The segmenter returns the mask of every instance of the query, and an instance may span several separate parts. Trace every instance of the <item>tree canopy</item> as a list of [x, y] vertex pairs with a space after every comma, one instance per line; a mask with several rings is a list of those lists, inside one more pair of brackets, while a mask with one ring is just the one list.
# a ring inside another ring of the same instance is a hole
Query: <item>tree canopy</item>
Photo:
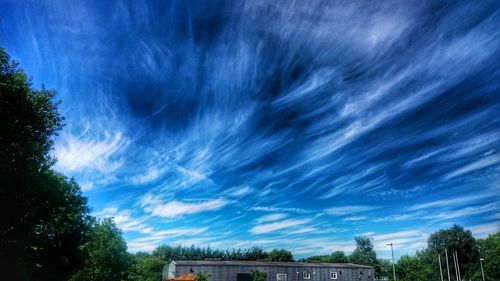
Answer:
[[97, 220], [93, 222], [90, 233], [89, 241], [82, 246], [85, 256], [85, 262], [84, 267], [77, 272], [70, 281], [108, 281], [123, 280], [127, 276], [129, 263], [129, 254], [126, 252], [127, 248], [126, 243], [122, 236], [121, 232], [115, 224], [112, 219]]
[[294, 261], [291, 251], [284, 249], [273, 249], [268, 255], [268, 259], [271, 261], [280, 261], [285, 262], [290, 261]]
[[57, 110], [57, 104], [54, 100], [55, 92], [44, 89], [36, 90], [32, 88], [30, 80], [18, 64], [10, 59], [4, 49], [0, 49], [0, 125], [0, 177], [2, 184], [0, 190], [0, 213], [9, 215], [0, 215], [0, 263], [3, 277], [9, 280], [67, 280], [83, 261], [79, 246], [85, 242], [89, 219], [87, 201], [81, 194], [78, 184], [51, 169], [55, 161], [50, 154], [53, 144], [53, 139], [62, 127], [63, 118]]

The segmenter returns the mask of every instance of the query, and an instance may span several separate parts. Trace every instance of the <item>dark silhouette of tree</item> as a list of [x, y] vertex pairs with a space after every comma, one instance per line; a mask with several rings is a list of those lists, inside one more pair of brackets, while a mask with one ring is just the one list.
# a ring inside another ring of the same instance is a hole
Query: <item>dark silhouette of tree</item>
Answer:
[[69, 180], [62, 175], [50, 170], [55, 161], [50, 154], [53, 144], [53, 138], [62, 127], [63, 118], [59, 113], [53, 100], [55, 93], [46, 89], [36, 90], [32, 89], [30, 81], [17, 63], [11, 61], [5, 50], [0, 48], [0, 209], [0, 271], [4, 280], [67, 280], [78, 268], [82, 262], [80, 247], [85, 241], [85, 234], [88, 226], [89, 210], [77, 184], [74, 180]]

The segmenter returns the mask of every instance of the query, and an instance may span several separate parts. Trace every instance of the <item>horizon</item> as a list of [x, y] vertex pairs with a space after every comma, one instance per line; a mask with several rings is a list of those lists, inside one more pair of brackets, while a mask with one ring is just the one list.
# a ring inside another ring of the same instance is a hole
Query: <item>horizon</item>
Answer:
[[430, 1], [409, 7], [407, 2], [304, 4], [284, 1], [274, 5], [255, 0], [238, 5], [223, 1], [200, 4], [195, 1], [159, 3], [92, 2], [22, 3], [17, 1], [0, 2], [0, 43], [33, 79], [34, 88], [55, 89], [66, 125], [55, 140], [56, 170], [76, 179], [96, 217], [113, 217], [123, 232], [130, 252], [150, 251], [161, 244], [210, 247], [221, 249], [258, 246], [268, 250], [282, 247], [291, 251], [296, 259], [339, 251], [352, 252], [355, 235], [371, 236], [378, 256], [387, 260], [391, 252], [386, 243], [394, 243], [395, 259], [426, 247], [429, 234], [458, 224], [471, 231], [477, 239], [500, 231], [500, 98], [498, 94], [500, 49], [498, 2], [434, 4]]

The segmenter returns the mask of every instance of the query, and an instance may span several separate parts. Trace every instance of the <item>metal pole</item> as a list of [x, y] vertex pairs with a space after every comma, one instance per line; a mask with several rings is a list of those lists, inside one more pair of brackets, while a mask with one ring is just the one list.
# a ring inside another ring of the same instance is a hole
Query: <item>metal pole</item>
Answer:
[[448, 281], [451, 281], [450, 276], [449, 268], [449, 264], [447, 252], [447, 250], [445, 247], [446, 264], [447, 266], [447, 271]]
[[442, 264], [440, 258], [440, 254], [438, 254], [438, 258], [440, 273], [441, 281], [445, 281], [443, 279]]
[[458, 253], [459, 252], [455, 251], [456, 260], [457, 264], [457, 268], [458, 276], [459, 280], [461, 281], [460, 266], [459, 267]]
[[454, 267], [456, 276], [456, 280], [459, 281], [460, 281], [457, 268], [456, 255], [455, 257], [456, 252], [455, 251], [453, 252], [452, 253], [454, 261]]
[[482, 277], [483, 281], [485, 281], [485, 279], [483, 267], [482, 260], [483, 262], [484, 258], [480, 258], [480, 263], [481, 267]]
[[393, 247], [393, 243], [389, 243], [386, 245], [390, 245], [391, 247], [392, 260], [393, 270], [393, 277], [394, 279], [392, 280], [396, 281], [395, 267], [394, 260]]

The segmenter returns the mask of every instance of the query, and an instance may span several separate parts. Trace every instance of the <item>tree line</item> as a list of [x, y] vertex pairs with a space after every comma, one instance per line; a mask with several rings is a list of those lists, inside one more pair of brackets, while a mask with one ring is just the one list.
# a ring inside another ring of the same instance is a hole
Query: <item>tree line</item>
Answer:
[[[56, 160], [49, 154], [53, 147], [53, 140], [64, 125], [64, 118], [58, 111], [59, 102], [54, 102], [55, 92], [44, 88], [38, 90], [33, 88], [30, 80], [16, 62], [12, 61], [4, 49], [0, 49], [0, 211], [0, 274], [4, 280], [61, 280], [84, 281], [90, 280], [111, 281], [125, 280], [160, 281], [163, 265], [172, 260], [199, 260], [210, 258], [225, 260], [251, 260], [266, 259], [272, 261], [293, 261], [293, 253], [284, 249], [277, 249], [267, 252], [258, 247], [224, 250], [207, 247], [161, 245], [150, 253], [140, 252], [133, 254], [127, 252], [127, 246], [121, 231], [111, 219], [98, 219], [91, 216], [87, 201], [75, 180], [67, 177], [53, 169]], [[444, 261], [443, 251], [457, 252], [463, 280], [480, 280], [479, 258], [485, 258], [484, 269], [486, 280], [500, 280], [500, 234], [496, 233], [485, 239], [475, 240], [469, 232], [458, 226], [436, 232], [429, 237], [427, 249], [417, 252], [414, 256], [401, 256], [396, 265], [397, 280], [440, 280], [438, 256]], [[390, 262], [377, 258], [370, 238], [365, 236], [355, 237], [356, 248], [349, 256], [339, 250], [328, 255], [309, 257], [300, 261], [313, 262], [343, 263], [348, 262], [373, 266], [377, 277], [392, 279]], [[253, 272], [254, 280], [265, 280], [263, 273]]]

